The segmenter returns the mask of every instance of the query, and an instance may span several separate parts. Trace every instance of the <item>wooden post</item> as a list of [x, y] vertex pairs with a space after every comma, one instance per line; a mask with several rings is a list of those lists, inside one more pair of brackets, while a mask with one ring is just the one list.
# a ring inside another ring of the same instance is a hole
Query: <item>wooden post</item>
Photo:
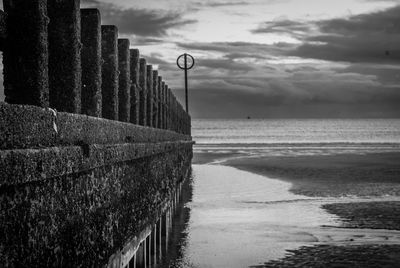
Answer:
[[104, 118], [114, 120], [118, 120], [118, 47], [117, 43], [118, 35], [118, 30], [116, 26], [110, 25], [101, 25], [102, 37], [102, 57], [103, 61], [102, 70], [102, 113]]
[[118, 39], [118, 51], [119, 73], [119, 85], [118, 89], [119, 95], [118, 93], [119, 106], [118, 104], [119, 115], [118, 117], [120, 121], [125, 122], [130, 122], [130, 92], [131, 88], [130, 67], [130, 53], [129, 48], [130, 44], [129, 39]]
[[81, 112], [81, 32], [80, 5], [80, 0], [59, 0], [55, 1], [48, 1], [48, 14], [50, 21], [48, 26], [49, 40], [49, 85], [50, 107], [64, 112], [77, 113]]
[[169, 92], [168, 86], [169, 85], [165, 84], [165, 97], [166, 103], [165, 101], [166, 113], [166, 129], [169, 130], [170, 130], [170, 108], [169, 103], [170, 105]]
[[102, 113], [102, 106], [101, 83], [102, 79], [101, 66], [101, 21], [99, 9], [81, 9], [81, 31], [82, 51], [81, 55], [82, 73], [82, 113], [90, 116], [101, 117]]
[[130, 105], [131, 103], [130, 116], [130, 122], [135, 124], [139, 124], [139, 62], [140, 54], [138, 49], [130, 49], [130, 63], [131, 89], [130, 94], [131, 98]]
[[162, 123], [162, 77], [160, 76], [158, 76], [157, 93], [158, 97], [157, 120], [158, 118], [157, 127], [161, 129], [163, 128]]
[[7, 14], [6, 21], [7, 34], [5, 40], [3, 53], [4, 75], [4, 85], [5, 101], [12, 104], [25, 104], [34, 105], [42, 107], [49, 107], [49, 101], [48, 52], [48, 32], [47, 1], [43, 0], [30, 1], [24, 0], [3, 0], [4, 9]]
[[153, 78], [152, 65], [147, 65], [147, 109], [147, 126], [152, 127], [153, 125], [153, 118], [152, 120], [153, 112]]
[[153, 98], [152, 96], [153, 102], [153, 113], [152, 120], [153, 120], [152, 124], [154, 128], [158, 128], [158, 88], [158, 72], [157, 70], [153, 70]]
[[162, 104], [162, 108], [161, 106], [162, 112], [162, 129], [166, 129], [166, 123], [167, 125], [166, 118], [166, 94], [165, 87], [166, 89], [165, 83], [163, 80], [161, 86]]
[[143, 126], [147, 126], [147, 67], [146, 60], [142, 58], [140, 58], [139, 67], [139, 84], [140, 88], [139, 99], [139, 124]]

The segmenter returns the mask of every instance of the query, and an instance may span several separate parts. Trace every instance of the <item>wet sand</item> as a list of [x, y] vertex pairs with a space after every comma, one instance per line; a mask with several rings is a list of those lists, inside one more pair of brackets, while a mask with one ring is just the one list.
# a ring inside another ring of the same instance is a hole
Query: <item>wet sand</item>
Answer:
[[[321, 208], [340, 219], [338, 227], [350, 230], [363, 229], [367, 231], [359, 236], [363, 239], [367, 233], [374, 234], [374, 229], [393, 230], [400, 230], [400, 200], [396, 200], [400, 195], [400, 153], [395, 152], [385, 153], [312, 155], [281, 156], [248, 155], [232, 152], [222, 153], [200, 153], [193, 159], [199, 163], [216, 163], [230, 166], [253, 173], [292, 183], [290, 191], [295, 194], [315, 198], [350, 199], [350, 202], [334, 202], [330, 204], [321, 204]], [[286, 257], [278, 260], [270, 261], [258, 267], [397, 267], [400, 259], [400, 245], [383, 245], [384, 235], [382, 241], [372, 241], [368, 244], [360, 244], [353, 238], [343, 245], [326, 241], [320, 241], [322, 244], [291, 250]], [[396, 201], [384, 201], [392, 197]], [[354, 238], [359, 237], [355, 233]]]
[[263, 265], [253, 266], [251, 267], [264, 268], [295, 268], [299, 267], [338, 268], [376, 268], [378, 267], [395, 268], [399, 267], [400, 259], [400, 245], [354, 245], [344, 246], [320, 245], [319, 246], [305, 247], [292, 251], [285, 258], [268, 262]]
[[221, 164], [230, 166], [258, 174], [267, 176], [278, 179], [287, 181], [293, 184], [291, 191], [297, 194], [312, 196], [326, 197], [333, 196], [337, 197], [344, 196], [381, 196], [385, 195], [400, 196], [400, 153], [358, 154], [315, 155], [293, 156], [245, 156], [233, 153], [227, 154], [216, 154], [205, 153], [197, 155], [194, 159], [195, 163], [207, 163], [221, 160]]

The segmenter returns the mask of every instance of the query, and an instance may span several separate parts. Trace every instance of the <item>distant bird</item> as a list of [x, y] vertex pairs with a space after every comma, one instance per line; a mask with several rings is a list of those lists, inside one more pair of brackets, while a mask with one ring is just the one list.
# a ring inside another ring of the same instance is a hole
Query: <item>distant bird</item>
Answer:
[[251, 117], [249, 116], [247, 116], [247, 119], [251, 119]]
[[390, 55], [390, 51], [388, 50], [386, 50], [385, 53], [386, 56], [389, 56]]

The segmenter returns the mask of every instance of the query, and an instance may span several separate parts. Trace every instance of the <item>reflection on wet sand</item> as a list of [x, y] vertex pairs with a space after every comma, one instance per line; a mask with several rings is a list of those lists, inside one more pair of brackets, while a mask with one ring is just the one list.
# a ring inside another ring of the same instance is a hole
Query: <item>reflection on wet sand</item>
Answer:
[[[267, 261], [283, 257], [288, 249], [295, 249], [305, 245], [331, 244], [338, 245], [379, 243], [380, 244], [400, 244], [400, 231], [361, 229], [350, 229], [338, 228], [340, 223], [337, 217], [326, 212], [320, 205], [335, 202], [345, 202], [350, 200], [345, 198], [313, 198], [294, 194], [289, 191], [291, 184], [289, 183], [225, 166], [213, 165], [193, 165], [193, 172], [194, 176], [192, 184], [193, 189], [187, 192], [188, 196], [188, 202], [184, 204], [180, 215], [175, 216], [174, 231], [167, 257], [164, 267], [246, 267], [263, 263]], [[381, 198], [376, 197], [374, 201], [398, 199], [394, 197]]]

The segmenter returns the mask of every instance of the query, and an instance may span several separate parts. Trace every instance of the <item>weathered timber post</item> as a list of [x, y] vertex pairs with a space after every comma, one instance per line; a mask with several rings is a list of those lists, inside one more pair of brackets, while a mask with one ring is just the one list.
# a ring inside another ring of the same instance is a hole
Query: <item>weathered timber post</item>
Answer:
[[130, 104], [131, 104], [130, 113], [130, 122], [134, 124], [139, 124], [139, 50], [137, 49], [130, 49], [130, 66], [131, 86], [130, 95], [131, 99]]
[[177, 130], [175, 128], [175, 103], [174, 96], [172, 92], [172, 89], [170, 89], [170, 96], [171, 102], [170, 100], [171, 114], [171, 123], [172, 131], [173, 131]]
[[171, 117], [171, 129], [172, 131], [176, 131], [175, 118], [175, 101], [173, 93], [172, 95], [172, 91], [171, 89], [170, 95], [171, 101], [170, 101]]
[[177, 132], [180, 133], [181, 133], [180, 130], [180, 104], [176, 98], [175, 96], [176, 104], [176, 118]]
[[153, 122], [152, 124], [154, 128], [158, 128], [158, 72], [157, 70], [153, 70], [153, 98], [152, 96], [153, 102], [153, 114], [152, 118]]
[[167, 85], [167, 108], [168, 116], [167, 114], [168, 120], [168, 128], [169, 130], [173, 130], [172, 121], [172, 97], [170, 88]]
[[6, 23], [7, 34], [5, 40], [3, 53], [4, 77], [4, 85], [5, 101], [12, 104], [25, 104], [34, 105], [42, 107], [48, 107], [49, 103], [48, 52], [48, 31], [47, 0], [25, 1], [27, 0], [3, 0], [4, 9], [7, 14]]
[[140, 87], [139, 100], [139, 124], [143, 126], [147, 126], [147, 66], [146, 61], [144, 58], [140, 58], [139, 65], [139, 83]]
[[49, 42], [49, 89], [50, 107], [61, 111], [73, 113], [81, 113], [81, 33], [80, 4], [80, 0], [55, 0], [48, 1], [48, 14], [50, 21], [48, 26]]
[[182, 107], [180, 103], [178, 103], [177, 117], [178, 123], [178, 132], [181, 133], [182, 133]]
[[180, 133], [184, 134], [184, 117], [185, 113], [181, 104], [180, 105], [179, 117], [180, 123], [179, 121], [180, 129]]
[[162, 123], [162, 77], [160, 76], [158, 76], [157, 92], [158, 98], [157, 119], [158, 117], [157, 127], [161, 129], [163, 128]]
[[102, 58], [103, 62], [102, 69], [102, 116], [107, 119], [118, 120], [118, 78], [119, 74], [118, 67], [118, 44], [117, 46], [118, 31], [117, 27], [113, 25], [101, 25], [102, 39]]
[[190, 126], [190, 118], [189, 114], [185, 113], [185, 127], [184, 132], [185, 130], [184, 134], [188, 135], [188, 131], [189, 133], [188, 129]]
[[186, 134], [186, 116], [187, 114], [181, 105], [182, 113], [181, 111], [181, 116], [182, 124], [181, 122], [182, 128], [182, 133], [185, 134]]
[[177, 115], [177, 101], [175, 95], [172, 94], [172, 92], [171, 92], [172, 96], [173, 106], [173, 119], [174, 131], [177, 132], [178, 132], [178, 128]]
[[147, 109], [147, 126], [152, 127], [153, 125], [153, 118], [152, 120], [153, 112], [153, 78], [152, 65], [147, 65]]
[[130, 52], [129, 48], [130, 44], [129, 39], [118, 39], [118, 51], [119, 73], [119, 86], [118, 93], [119, 105], [118, 107], [119, 111], [119, 120], [125, 122], [130, 122], [130, 92], [131, 88], [130, 67]]
[[169, 85], [165, 84], [165, 102], [166, 112], [165, 110], [166, 116], [166, 129], [169, 130], [170, 130], [170, 111], [169, 102], [170, 104], [169, 99], [170, 101], [169, 96], [169, 91], [168, 86]]
[[165, 81], [162, 81], [161, 87], [162, 103], [162, 129], [166, 129], [167, 122], [166, 115], [166, 92], [165, 87], [166, 89]]
[[81, 35], [82, 49], [81, 53], [82, 75], [82, 113], [91, 116], [98, 117], [102, 117], [102, 104], [101, 85], [102, 81], [101, 62], [101, 19], [99, 9], [81, 9]]

